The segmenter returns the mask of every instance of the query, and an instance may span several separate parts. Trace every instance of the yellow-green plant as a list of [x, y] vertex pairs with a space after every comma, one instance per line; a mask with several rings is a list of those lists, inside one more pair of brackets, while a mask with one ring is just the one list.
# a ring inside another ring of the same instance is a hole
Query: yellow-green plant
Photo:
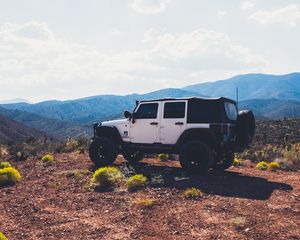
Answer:
[[184, 191], [184, 194], [185, 198], [192, 199], [196, 199], [200, 198], [204, 195], [202, 191], [199, 189], [195, 187], [191, 187], [193, 188], [189, 188]]
[[160, 159], [160, 160], [165, 161], [169, 159], [169, 155], [167, 154], [160, 154], [158, 155]]
[[280, 164], [276, 162], [270, 162], [268, 165], [268, 169], [272, 171], [276, 171], [276, 170], [280, 169]]
[[268, 168], [268, 163], [267, 163], [263, 161], [262, 161], [258, 163], [257, 162], [256, 168], [260, 170], [267, 170]]
[[46, 154], [46, 155], [41, 158], [43, 159], [41, 159], [44, 164], [51, 164], [54, 160], [54, 156], [50, 154]]
[[140, 198], [134, 201], [134, 204], [140, 207], [145, 208], [149, 208], [153, 206], [154, 206], [155, 202], [154, 200], [147, 197], [143, 197], [145, 198]]
[[13, 185], [21, 180], [21, 176], [19, 172], [15, 169], [11, 167], [6, 168], [0, 169], [0, 185], [5, 186], [9, 185]]
[[113, 187], [117, 185], [122, 179], [122, 174], [118, 168], [114, 167], [103, 167], [96, 170], [92, 177], [91, 182], [96, 184], [100, 187]]
[[234, 160], [232, 165], [235, 166], [240, 166], [241, 164], [241, 162], [237, 155], [235, 155]]
[[132, 176], [127, 180], [126, 184], [129, 191], [134, 191], [141, 188], [145, 186], [147, 181], [147, 177], [142, 174], [137, 174]]
[[0, 233], [0, 240], [7, 240], [7, 239], [3, 233], [1, 231]]
[[0, 169], [11, 167], [13, 166], [8, 162], [0, 162]]

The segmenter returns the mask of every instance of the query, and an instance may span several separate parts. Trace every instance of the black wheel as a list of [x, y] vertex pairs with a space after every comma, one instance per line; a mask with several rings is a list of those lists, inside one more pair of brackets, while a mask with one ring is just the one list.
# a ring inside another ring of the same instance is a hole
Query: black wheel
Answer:
[[124, 158], [131, 163], [137, 163], [142, 160], [143, 160], [144, 156], [145, 156], [144, 153], [139, 150], [126, 150], [122, 153], [124, 157]]
[[179, 158], [181, 166], [187, 171], [191, 173], [203, 173], [207, 172], [212, 165], [213, 164], [213, 160], [214, 158], [212, 149], [208, 145], [201, 141], [190, 141], [186, 143], [181, 147], [180, 154]]
[[96, 166], [104, 166], [112, 164], [115, 160], [117, 156], [117, 148], [116, 146], [111, 139], [105, 138], [96, 138], [91, 144], [89, 150], [89, 154], [90, 158]]
[[219, 171], [223, 171], [227, 169], [233, 165], [234, 159], [234, 153], [232, 152], [227, 152], [221, 156], [219, 156], [219, 158], [220, 160], [215, 163], [212, 168], [213, 168], [213, 170]]

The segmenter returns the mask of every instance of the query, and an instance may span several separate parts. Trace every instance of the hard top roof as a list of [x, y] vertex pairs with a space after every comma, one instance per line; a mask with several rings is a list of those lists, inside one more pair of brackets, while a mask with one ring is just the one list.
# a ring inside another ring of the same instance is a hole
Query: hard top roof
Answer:
[[236, 104], [236, 101], [233, 100], [225, 97], [211, 98], [192, 97], [187, 97], [183, 98], [165, 98], [157, 99], [141, 100], [137, 102], [149, 102], [164, 101], [181, 100], [187, 100], [204, 101], [215, 101], [226, 102], [230, 102], [234, 104]]

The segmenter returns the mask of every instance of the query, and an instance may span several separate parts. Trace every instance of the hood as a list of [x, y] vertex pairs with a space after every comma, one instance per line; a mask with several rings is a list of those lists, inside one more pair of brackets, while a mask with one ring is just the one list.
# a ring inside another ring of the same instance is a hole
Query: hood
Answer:
[[129, 120], [127, 119], [121, 119], [117, 120], [105, 121], [100, 124], [103, 126], [113, 126], [117, 125], [128, 124], [129, 122]]

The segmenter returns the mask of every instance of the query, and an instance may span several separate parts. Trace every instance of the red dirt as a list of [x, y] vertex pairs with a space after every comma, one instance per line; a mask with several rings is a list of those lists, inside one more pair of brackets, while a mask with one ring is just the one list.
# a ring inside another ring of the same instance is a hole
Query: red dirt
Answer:
[[[150, 181], [146, 189], [133, 193], [128, 193], [124, 187], [111, 192], [97, 192], [87, 187], [93, 172], [83, 173], [79, 176], [69, 176], [66, 171], [75, 169], [92, 170], [92, 165], [86, 155], [80, 155], [73, 153], [55, 155], [56, 159], [52, 166], [45, 167], [36, 159], [31, 158], [24, 162], [15, 163], [16, 168], [22, 173], [23, 181], [14, 186], [0, 189], [0, 231], [4, 232], [8, 239], [300, 239], [300, 172], [287, 172], [281, 171], [273, 172], [256, 170], [250, 162], [240, 167], [232, 167], [224, 173], [210, 173], [204, 176], [188, 177], [180, 168], [178, 163], [173, 161], [162, 162], [156, 159], [146, 159], [138, 166], [134, 168], [119, 157], [117, 164], [126, 175], [134, 171], [147, 175]], [[205, 193], [203, 198], [196, 200], [189, 200], [184, 198], [183, 194], [184, 188], [196, 186]], [[148, 208], [142, 208], [134, 204], [135, 199], [146, 196], [155, 200], [155, 206]]]

